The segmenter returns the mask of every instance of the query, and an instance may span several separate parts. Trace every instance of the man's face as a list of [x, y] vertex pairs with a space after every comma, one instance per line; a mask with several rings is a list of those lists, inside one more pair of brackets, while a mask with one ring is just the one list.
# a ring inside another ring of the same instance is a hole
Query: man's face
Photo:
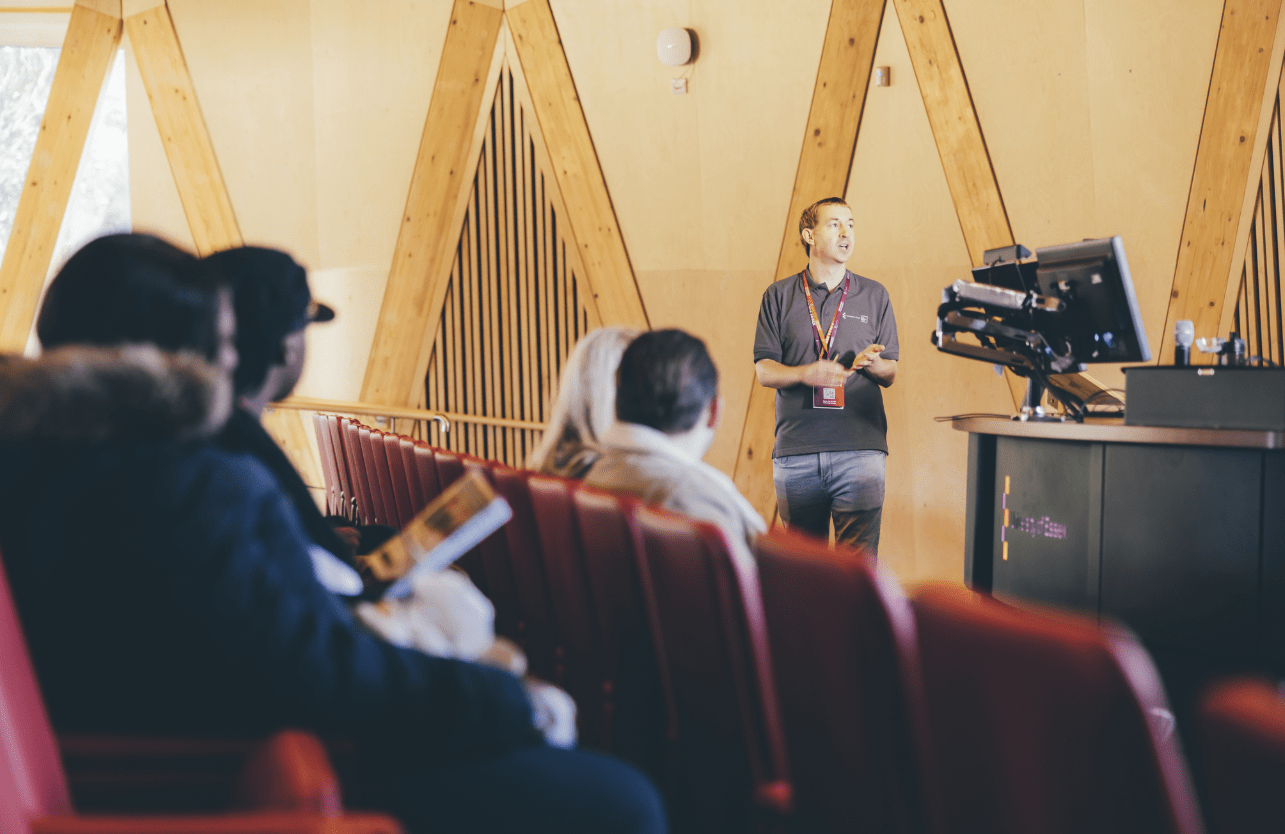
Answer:
[[305, 355], [305, 331], [301, 329], [286, 336], [283, 340], [283, 349], [284, 357], [277, 376], [274, 382], [275, 391], [272, 400], [282, 399], [291, 393], [301, 377], [304, 365]]
[[817, 259], [822, 263], [845, 264], [851, 256], [854, 239], [855, 222], [851, 210], [848, 206], [837, 204], [826, 204], [817, 209], [817, 225], [812, 229], [804, 229], [803, 238], [811, 247], [811, 257]]
[[221, 369], [230, 373], [236, 368], [239, 358], [236, 347], [235, 336], [237, 327], [235, 312], [230, 293], [225, 290], [220, 293], [219, 309], [216, 324], [218, 343], [218, 351], [213, 363]]

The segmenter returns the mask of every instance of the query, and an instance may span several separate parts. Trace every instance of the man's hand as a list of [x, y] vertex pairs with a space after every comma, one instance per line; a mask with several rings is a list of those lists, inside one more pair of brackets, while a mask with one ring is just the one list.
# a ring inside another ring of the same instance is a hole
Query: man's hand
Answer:
[[816, 386], [842, 386], [854, 370], [832, 360], [819, 360], [808, 365], [801, 367], [802, 374], [801, 381], [805, 384]]
[[883, 345], [871, 344], [864, 349], [857, 357], [853, 364], [854, 370], [863, 371], [867, 377], [882, 387], [886, 388], [891, 386], [895, 380], [897, 369], [897, 361], [882, 358]]
[[786, 366], [771, 359], [761, 359], [756, 364], [756, 373], [759, 383], [767, 387], [781, 389], [800, 384], [830, 386], [841, 386], [854, 371], [835, 361], [823, 360], [800, 366]]
[[864, 349], [856, 358], [852, 366], [852, 370], [861, 370], [871, 365], [874, 361], [879, 359], [885, 346], [878, 344], [871, 344]]

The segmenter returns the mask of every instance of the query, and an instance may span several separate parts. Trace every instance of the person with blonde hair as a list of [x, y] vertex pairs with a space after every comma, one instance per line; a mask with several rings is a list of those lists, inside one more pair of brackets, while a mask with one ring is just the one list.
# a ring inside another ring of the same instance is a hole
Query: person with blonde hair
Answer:
[[528, 468], [544, 473], [580, 480], [603, 453], [599, 440], [615, 420], [616, 376], [622, 354], [640, 331], [624, 327], [602, 327], [590, 332], [580, 339], [569, 355], [562, 371], [557, 398], [541, 442], [528, 459]]

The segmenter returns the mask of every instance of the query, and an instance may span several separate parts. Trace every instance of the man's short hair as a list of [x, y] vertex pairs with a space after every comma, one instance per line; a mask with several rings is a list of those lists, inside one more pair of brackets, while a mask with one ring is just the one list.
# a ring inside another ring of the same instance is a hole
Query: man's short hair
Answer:
[[644, 425], [669, 434], [680, 434], [694, 427], [705, 408], [718, 394], [718, 373], [703, 341], [681, 330], [667, 329], [643, 333], [632, 341], [622, 357], [618, 375], [616, 406], [617, 420]]
[[[842, 197], [827, 197], [816, 202], [804, 210], [799, 220], [799, 233], [802, 240], [802, 234], [805, 229], [815, 229], [817, 224], [817, 217], [819, 208], [825, 205], [838, 205], [849, 206]], [[803, 244], [806, 254], [810, 256], [810, 246], [804, 239]]]

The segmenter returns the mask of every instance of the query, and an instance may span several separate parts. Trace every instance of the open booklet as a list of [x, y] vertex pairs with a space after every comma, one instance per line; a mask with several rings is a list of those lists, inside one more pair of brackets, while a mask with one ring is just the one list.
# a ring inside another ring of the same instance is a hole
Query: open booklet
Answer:
[[417, 514], [401, 533], [371, 553], [358, 558], [379, 582], [393, 582], [384, 593], [384, 597], [399, 598], [410, 592], [414, 576], [422, 572], [434, 572], [444, 569], [511, 518], [512, 510], [507, 501], [496, 493], [483, 476], [475, 471], [467, 471]]

